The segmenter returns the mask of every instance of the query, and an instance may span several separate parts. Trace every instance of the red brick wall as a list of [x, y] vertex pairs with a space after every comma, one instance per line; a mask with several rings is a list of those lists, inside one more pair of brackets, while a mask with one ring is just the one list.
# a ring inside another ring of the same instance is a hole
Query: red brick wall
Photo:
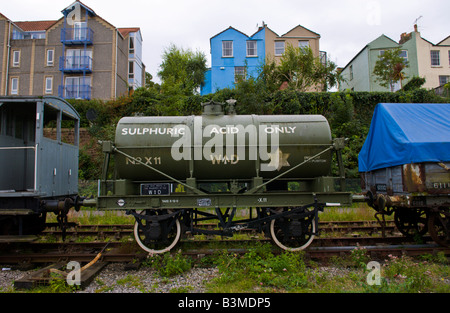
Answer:
[[[79, 149], [85, 149], [87, 153], [93, 157], [98, 157], [101, 153], [101, 149], [99, 144], [97, 144], [97, 139], [93, 138], [89, 133], [88, 129], [82, 127], [79, 131]], [[73, 144], [74, 142], [74, 133], [73, 129], [67, 129], [63, 128], [61, 131], [62, 138], [62, 142]], [[51, 139], [56, 140], [56, 129], [52, 128], [44, 128], [44, 136]]]

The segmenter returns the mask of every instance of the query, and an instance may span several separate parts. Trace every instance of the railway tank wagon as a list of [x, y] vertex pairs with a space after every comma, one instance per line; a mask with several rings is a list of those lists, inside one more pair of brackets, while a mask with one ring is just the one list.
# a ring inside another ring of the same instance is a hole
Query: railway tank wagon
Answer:
[[[44, 229], [47, 213], [52, 212], [58, 216], [58, 220], [63, 228], [67, 220], [67, 212], [77, 202], [78, 186], [78, 149], [79, 115], [70, 104], [59, 98], [47, 96], [43, 97], [14, 97], [0, 97], [0, 235], [8, 237], [7, 242], [18, 240], [21, 235], [36, 235]], [[64, 134], [61, 133], [64, 126]]]
[[[203, 114], [199, 116], [169, 117], [124, 117], [118, 123], [114, 142], [102, 142], [102, 148], [105, 156], [97, 203], [100, 210], [125, 210], [136, 218], [134, 231], [135, 237], [140, 246], [150, 253], [161, 253], [174, 248], [183, 232], [214, 234], [229, 236], [240, 229], [252, 228], [265, 232], [280, 247], [287, 250], [298, 250], [306, 248], [318, 233], [318, 212], [328, 205], [351, 204], [351, 194], [344, 191], [344, 170], [340, 153], [346, 140], [340, 139], [332, 140], [328, 121], [321, 115], [283, 115], [277, 116], [237, 115], [234, 108], [235, 100], [228, 100], [228, 113], [224, 112], [225, 104], [213, 102], [203, 104]], [[218, 222], [219, 230], [208, 230], [197, 227], [199, 222], [214, 220]], [[331, 165], [335, 153], [340, 174], [336, 177], [331, 176]], [[249, 209], [250, 219], [235, 219], [238, 210]]]
[[377, 211], [376, 216], [382, 216], [394, 214], [394, 221], [400, 232], [409, 237], [420, 238], [428, 232], [434, 241], [445, 246], [450, 246], [450, 104], [446, 103], [434, 104], [416, 104], [406, 103], [398, 104], [381, 103], [376, 106], [367, 138], [359, 155], [359, 171], [361, 172], [362, 188], [366, 195], [369, 205]]

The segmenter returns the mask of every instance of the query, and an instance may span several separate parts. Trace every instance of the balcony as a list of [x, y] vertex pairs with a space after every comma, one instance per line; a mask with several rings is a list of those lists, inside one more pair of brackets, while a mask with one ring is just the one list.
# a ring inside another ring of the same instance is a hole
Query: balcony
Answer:
[[66, 45], [85, 45], [83, 44], [92, 45], [93, 43], [93, 32], [91, 28], [85, 27], [76, 27], [72, 28], [63, 28], [61, 31], [61, 42]]
[[92, 58], [89, 56], [68, 56], [64, 57], [60, 57], [59, 66], [59, 70], [64, 72], [65, 73], [91, 73], [92, 71]]
[[91, 86], [89, 85], [60, 85], [58, 89], [59, 97], [66, 99], [81, 99], [90, 100], [91, 98]]

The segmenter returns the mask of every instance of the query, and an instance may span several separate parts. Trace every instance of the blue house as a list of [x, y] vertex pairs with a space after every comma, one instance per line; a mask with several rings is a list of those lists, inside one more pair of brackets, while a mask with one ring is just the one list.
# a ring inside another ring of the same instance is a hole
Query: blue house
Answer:
[[254, 35], [249, 36], [230, 26], [229, 28], [211, 38], [210, 40], [211, 52], [211, 67], [205, 74], [205, 82], [201, 89], [201, 94], [204, 95], [215, 92], [220, 89], [229, 88], [234, 88], [234, 83], [241, 79], [246, 79], [250, 77], [257, 77], [259, 65], [262, 65], [265, 59], [265, 28], [261, 27]]
[[284, 52], [286, 45], [302, 47], [309, 46], [312, 50], [314, 55], [318, 56], [324, 54], [319, 51], [319, 43], [320, 35], [300, 25], [295, 27], [283, 35], [280, 36], [273, 31], [263, 22], [262, 26], [258, 30], [254, 35], [248, 36], [240, 31], [230, 26], [229, 28], [214, 36], [210, 39], [211, 55], [211, 67], [205, 74], [205, 80], [201, 90], [201, 95], [205, 95], [216, 92], [217, 90], [225, 88], [234, 88], [234, 84], [240, 79], [257, 78], [260, 68], [264, 63], [267, 58], [274, 58], [276, 61], [280, 59]]

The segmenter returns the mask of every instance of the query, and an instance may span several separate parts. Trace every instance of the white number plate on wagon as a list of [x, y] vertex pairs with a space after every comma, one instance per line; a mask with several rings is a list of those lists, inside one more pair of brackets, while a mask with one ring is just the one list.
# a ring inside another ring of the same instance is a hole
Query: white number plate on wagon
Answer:
[[170, 195], [170, 191], [171, 187], [169, 183], [144, 183], [146, 184], [141, 184], [141, 195]]

